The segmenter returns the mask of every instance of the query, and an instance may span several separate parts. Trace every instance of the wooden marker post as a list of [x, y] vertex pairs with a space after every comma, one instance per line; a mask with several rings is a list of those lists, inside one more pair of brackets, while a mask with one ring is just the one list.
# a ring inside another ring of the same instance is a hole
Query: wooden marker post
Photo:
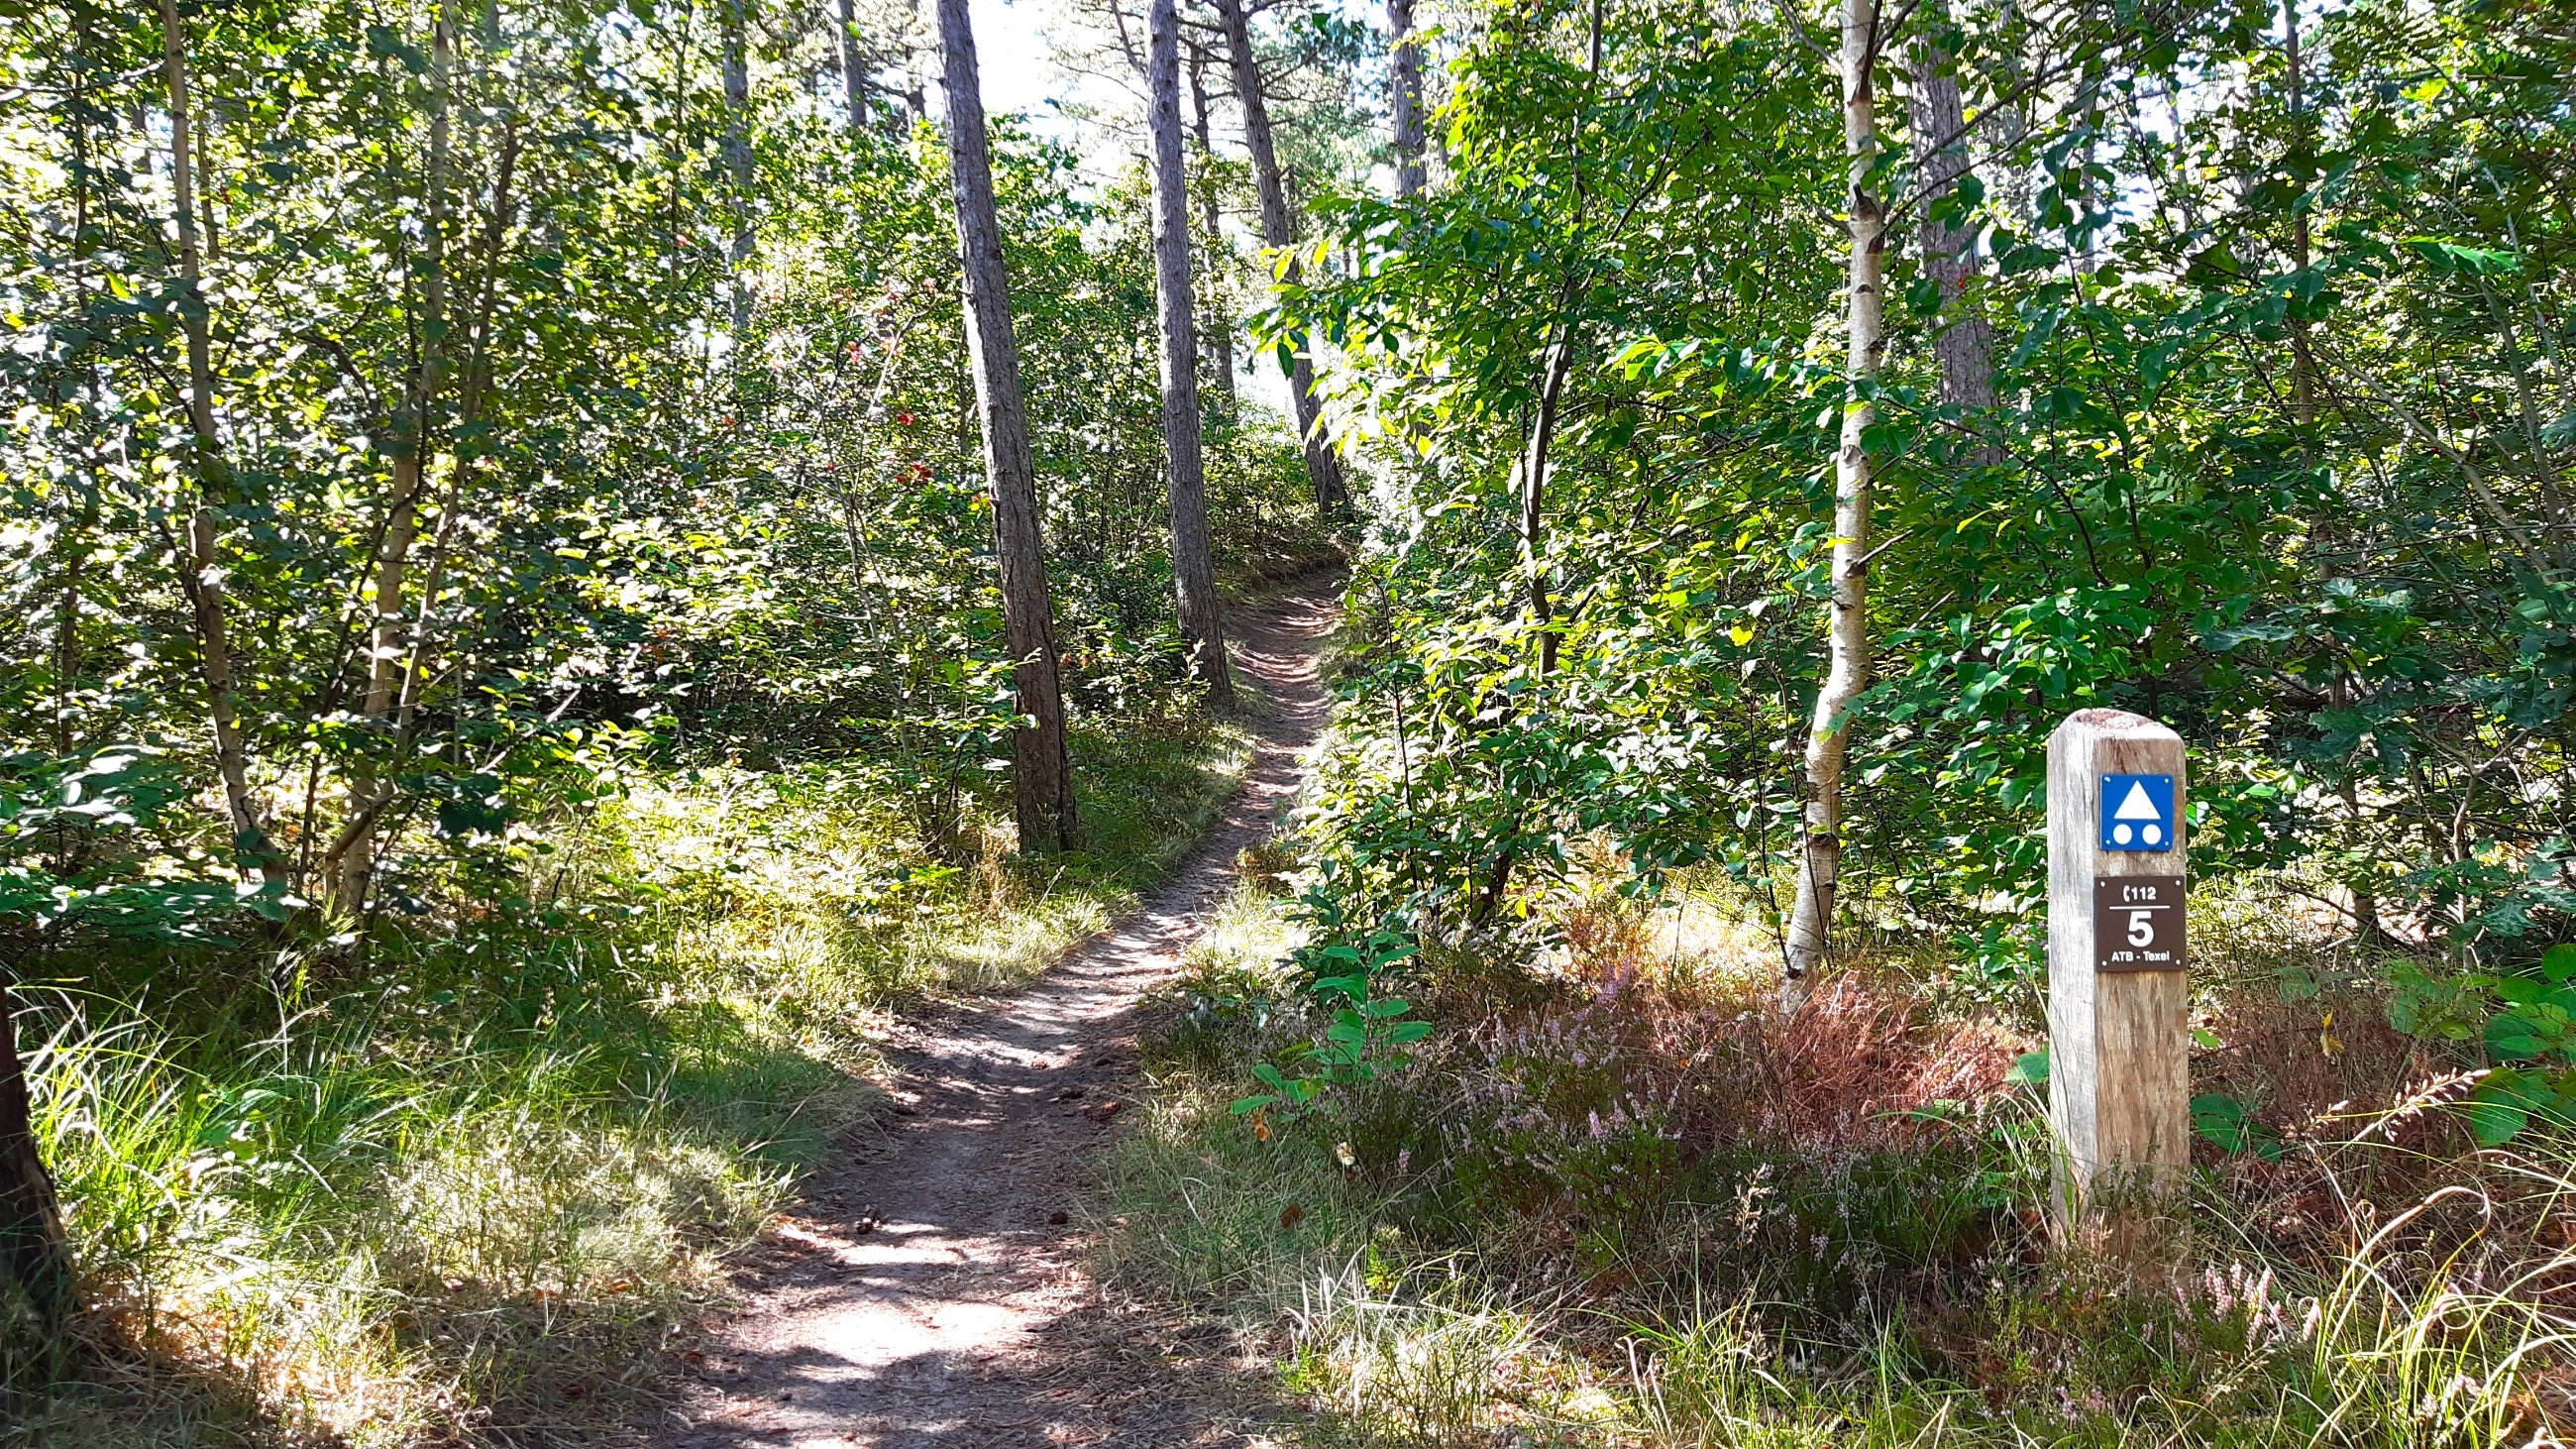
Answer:
[[2142, 716], [2114, 709], [2088, 709], [2069, 716], [2050, 737], [2048, 782], [2050, 1111], [2058, 1142], [2053, 1224], [2062, 1242], [2093, 1238], [2092, 1222], [2115, 1255], [2135, 1249], [2151, 1214], [2129, 1210], [2182, 1184], [2189, 1162], [2188, 1003], [2185, 939], [2184, 745], [2175, 731]]

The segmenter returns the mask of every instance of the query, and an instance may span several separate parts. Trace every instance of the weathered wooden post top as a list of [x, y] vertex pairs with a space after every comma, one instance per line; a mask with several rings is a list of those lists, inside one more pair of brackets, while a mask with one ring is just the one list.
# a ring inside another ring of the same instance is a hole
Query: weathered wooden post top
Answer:
[[2182, 1183], [2189, 1164], [2188, 1021], [2185, 932], [2184, 745], [2175, 731], [2142, 716], [2114, 709], [2086, 709], [2069, 716], [2049, 739], [2049, 1109], [2058, 1140], [2054, 1222], [2061, 1236], [2075, 1235], [2104, 1202], [2163, 1193]]

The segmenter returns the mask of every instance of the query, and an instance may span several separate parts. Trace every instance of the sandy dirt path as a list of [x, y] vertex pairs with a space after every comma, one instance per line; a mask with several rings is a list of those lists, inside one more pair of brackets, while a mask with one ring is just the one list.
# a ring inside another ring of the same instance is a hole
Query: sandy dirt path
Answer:
[[1137, 1352], [1138, 1333], [1106, 1318], [1083, 1275], [1076, 1201], [1104, 1133], [1114, 1131], [1133, 1087], [1140, 996], [1175, 970], [1181, 953], [1232, 885], [1238, 853], [1266, 838], [1299, 785], [1328, 708], [1316, 657], [1332, 618], [1333, 590], [1318, 583], [1232, 617], [1237, 669], [1259, 683], [1267, 703], [1253, 723], [1258, 747], [1243, 788], [1163, 888], [1019, 993], [912, 1023], [890, 1046], [900, 1115], [885, 1140], [818, 1174], [806, 1201], [748, 1267], [749, 1305], [716, 1334], [686, 1386], [668, 1441], [677, 1449], [772, 1449], [853, 1445], [882, 1449], [965, 1449], [970, 1446], [1226, 1444], [1241, 1438], [1217, 1419], [1219, 1385], [1170, 1371], [1162, 1355]]

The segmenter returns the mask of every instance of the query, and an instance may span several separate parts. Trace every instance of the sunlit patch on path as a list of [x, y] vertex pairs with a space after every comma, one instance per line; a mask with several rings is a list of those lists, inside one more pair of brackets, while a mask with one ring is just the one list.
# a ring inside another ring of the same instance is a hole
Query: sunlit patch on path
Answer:
[[1022, 993], [909, 1026], [893, 1043], [898, 1095], [911, 1110], [885, 1139], [818, 1177], [806, 1207], [779, 1228], [744, 1284], [753, 1301], [711, 1343], [668, 1436], [676, 1449], [863, 1445], [891, 1449], [992, 1445], [1241, 1443], [1184, 1384], [1160, 1383], [1092, 1307], [1073, 1208], [1097, 1139], [1124, 1115], [1134, 1071], [1135, 1015], [1142, 993], [1171, 971], [1233, 882], [1237, 854], [1267, 835], [1298, 786], [1327, 709], [1315, 657], [1332, 620], [1330, 588], [1318, 585], [1235, 618], [1236, 661], [1267, 698], [1247, 783], [1167, 885]]

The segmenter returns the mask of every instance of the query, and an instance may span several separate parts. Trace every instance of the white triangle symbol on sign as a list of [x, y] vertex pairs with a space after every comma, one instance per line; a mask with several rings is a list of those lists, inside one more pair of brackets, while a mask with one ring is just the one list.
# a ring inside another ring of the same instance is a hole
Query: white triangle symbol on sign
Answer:
[[2112, 817], [2116, 820], [2137, 820], [2160, 821], [2161, 816], [2141, 781], [2133, 783], [2129, 792]]

